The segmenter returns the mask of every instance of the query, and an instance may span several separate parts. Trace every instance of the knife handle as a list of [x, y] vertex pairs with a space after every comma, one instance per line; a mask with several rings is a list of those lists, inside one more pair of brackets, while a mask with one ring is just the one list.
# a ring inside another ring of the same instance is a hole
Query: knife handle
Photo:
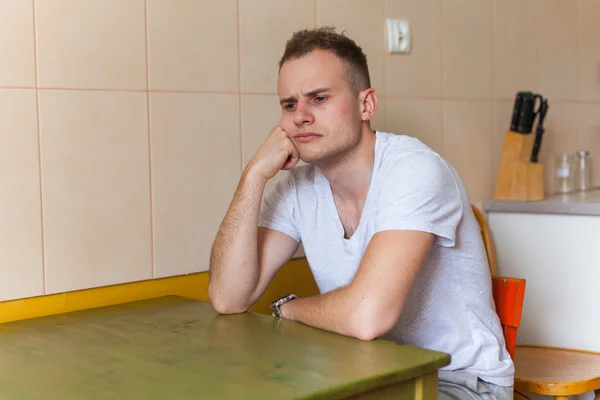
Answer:
[[530, 161], [534, 163], [538, 163], [538, 156], [541, 145], [542, 137], [544, 130], [542, 129], [536, 132], [535, 140], [533, 146], [531, 157]]
[[538, 111], [539, 116], [535, 139], [531, 155], [530, 161], [534, 163], [538, 163], [538, 156], [542, 140], [542, 136], [544, 133], [544, 129], [543, 125], [548, 109], [548, 104], [547, 99], [543, 99], [540, 104]]

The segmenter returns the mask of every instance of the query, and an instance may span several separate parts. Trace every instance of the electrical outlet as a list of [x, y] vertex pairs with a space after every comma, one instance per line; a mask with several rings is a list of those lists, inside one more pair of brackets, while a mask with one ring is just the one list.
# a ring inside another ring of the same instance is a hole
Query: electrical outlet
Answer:
[[388, 53], [408, 53], [411, 48], [411, 35], [409, 22], [407, 20], [399, 19], [387, 19], [387, 37]]

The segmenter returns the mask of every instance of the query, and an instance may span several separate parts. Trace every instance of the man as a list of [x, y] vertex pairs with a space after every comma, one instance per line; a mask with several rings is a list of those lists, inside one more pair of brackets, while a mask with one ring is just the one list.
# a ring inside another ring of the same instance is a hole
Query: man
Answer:
[[[453, 361], [439, 373], [441, 399], [512, 399], [513, 364], [506, 350], [499, 320], [495, 312], [491, 289], [491, 279], [484, 246], [464, 187], [456, 172], [443, 158], [415, 138], [370, 130], [370, 121], [377, 108], [377, 95], [371, 87], [365, 54], [353, 41], [329, 28], [296, 32], [288, 42], [280, 64], [278, 88], [282, 112], [281, 119], [246, 167], [229, 209], [218, 232], [211, 252], [209, 294], [213, 306], [220, 314], [244, 312], [259, 299], [276, 273], [293, 255], [301, 242], [321, 294], [307, 298], [285, 297], [274, 302], [273, 309], [277, 316], [364, 340], [382, 338], [450, 353]], [[277, 184], [268, 196], [263, 196], [265, 185], [280, 170], [290, 170], [288, 177]], [[307, 165], [295, 166], [302, 159]]]

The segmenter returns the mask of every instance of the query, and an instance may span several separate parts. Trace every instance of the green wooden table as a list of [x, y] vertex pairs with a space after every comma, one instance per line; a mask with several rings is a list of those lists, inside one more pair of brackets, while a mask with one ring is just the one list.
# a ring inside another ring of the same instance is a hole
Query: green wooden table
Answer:
[[215, 399], [276, 400], [291, 399], [437, 399], [437, 369], [449, 363], [449, 355], [381, 340], [366, 342], [320, 330], [298, 323], [259, 314], [218, 315], [210, 304], [173, 296], [22, 321], [0, 324], [0, 399], [75, 399], [79, 400], [104, 399]]

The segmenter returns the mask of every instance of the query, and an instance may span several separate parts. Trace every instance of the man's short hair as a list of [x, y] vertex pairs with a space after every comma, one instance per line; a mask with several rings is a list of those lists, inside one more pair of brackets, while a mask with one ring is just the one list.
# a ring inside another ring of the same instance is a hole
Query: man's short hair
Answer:
[[299, 58], [316, 49], [331, 51], [346, 64], [349, 88], [356, 95], [362, 90], [369, 88], [371, 86], [366, 56], [361, 48], [351, 39], [344, 35], [344, 33], [336, 33], [334, 27], [320, 27], [322, 28], [300, 30], [294, 33], [291, 38], [287, 41], [284, 53], [279, 63], [279, 70], [286, 61]]

